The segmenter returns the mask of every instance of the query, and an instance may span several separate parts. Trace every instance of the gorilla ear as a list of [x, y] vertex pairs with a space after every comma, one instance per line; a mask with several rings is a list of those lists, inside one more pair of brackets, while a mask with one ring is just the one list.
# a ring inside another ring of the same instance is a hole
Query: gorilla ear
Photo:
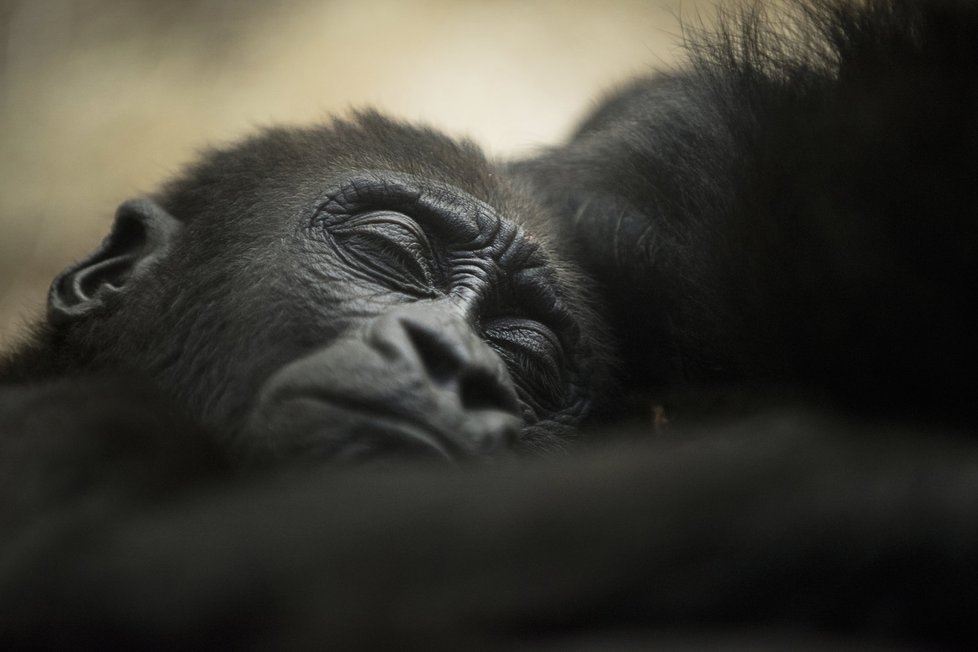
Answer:
[[90, 256], [66, 269], [54, 279], [48, 295], [48, 318], [53, 323], [67, 323], [78, 319], [103, 306], [109, 297], [124, 292], [130, 282], [139, 278], [157, 261], [165, 257], [183, 225], [150, 199], [135, 199], [123, 203], [119, 208], [110, 234]]

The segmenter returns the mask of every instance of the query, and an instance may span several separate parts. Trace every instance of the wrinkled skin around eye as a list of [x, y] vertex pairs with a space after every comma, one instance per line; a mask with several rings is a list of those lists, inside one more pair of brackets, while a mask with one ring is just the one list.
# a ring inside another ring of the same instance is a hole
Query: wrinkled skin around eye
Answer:
[[437, 269], [432, 247], [422, 229], [413, 220], [402, 214], [384, 211], [378, 211], [352, 217], [330, 228], [330, 234], [349, 263], [368, 270], [379, 280], [389, 284], [394, 288], [414, 293], [421, 291], [428, 296], [433, 292], [437, 281]]
[[[437, 296], [444, 289], [441, 271], [429, 238], [419, 223], [403, 213], [379, 210], [356, 215], [329, 226], [329, 232], [345, 261], [391, 289], [413, 296]], [[561, 410], [565, 397], [567, 380], [564, 355], [559, 337], [541, 321], [519, 316], [524, 310], [520, 303], [538, 303], [533, 292], [530, 297], [508, 296], [495, 309], [503, 314], [481, 322], [480, 330], [484, 339], [502, 360], [511, 375], [526, 416], [536, 420], [546, 413]], [[516, 278], [524, 278], [526, 274], [516, 274]], [[513, 285], [513, 278], [506, 285]]]
[[559, 409], [564, 398], [566, 381], [564, 370], [564, 356], [557, 336], [543, 324], [532, 320], [516, 318], [496, 318], [483, 325], [482, 330], [489, 343], [511, 369], [520, 399], [529, 404], [537, 411]]

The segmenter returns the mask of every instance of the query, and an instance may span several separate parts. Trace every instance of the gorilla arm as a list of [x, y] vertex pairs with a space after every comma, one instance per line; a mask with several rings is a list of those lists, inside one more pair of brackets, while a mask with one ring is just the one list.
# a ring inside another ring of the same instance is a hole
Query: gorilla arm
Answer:
[[624, 444], [564, 459], [458, 471], [413, 466], [380, 473], [343, 473], [317, 466], [294, 467], [255, 478], [205, 473], [206, 483], [163, 500], [151, 496], [110, 513], [79, 500], [6, 537], [0, 599], [0, 637], [8, 642], [59, 645], [69, 640], [159, 647], [269, 644], [277, 647], [475, 649], [563, 640], [569, 634], [607, 635], [624, 631], [637, 636], [759, 626], [904, 641], [950, 644], [978, 639], [968, 606], [978, 598], [978, 534], [974, 526], [978, 497], [978, 451], [973, 444], [943, 438], [855, 432], [830, 421], [788, 412], [713, 429], [710, 433]]

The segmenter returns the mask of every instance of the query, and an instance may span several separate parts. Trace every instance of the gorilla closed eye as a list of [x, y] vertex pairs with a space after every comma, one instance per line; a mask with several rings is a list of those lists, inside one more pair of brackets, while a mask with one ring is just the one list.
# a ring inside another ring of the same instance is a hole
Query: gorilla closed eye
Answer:
[[556, 406], [538, 404], [541, 397], [550, 397], [558, 405], [563, 399], [566, 386], [565, 357], [558, 337], [542, 323], [533, 320], [517, 318], [497, 318], [483, 324], [482, 330], [488, 342], [506, 363], [508, 368], [515, 371], [514, 377], [521, 400], [528, 401], [538, 408], [543, 407], [552, 408]]
[[424, 231], [413, 219], [401, 213], [390, 211], [375, 211], [358, 215], [328, 227], [328, 232], [339, 246], [338, 252], [348, 264], [367, 269], [394, 288], [413, 294], [421, 293], [427, 296], [435, 295], [438, 284], [437, 264], [432, 247]]
[[349, 178], [326, 192], [310, 217], [314, 227], [341, 223], [353, 215], [374, 212], [393, 212], [412, 216], [413, 221], [424, 225], [428, 233], [445, 238], [444, 244], [451, 247], [458, 246], [470, 250], [482, 249], [491, 243], [506, 241], [499, 229], [516, 229], [512, 224], [505, 224], [494, 208], [459, 187], [429, 179], [423, 179], [407, 173], [385, 170], [367, 170]]

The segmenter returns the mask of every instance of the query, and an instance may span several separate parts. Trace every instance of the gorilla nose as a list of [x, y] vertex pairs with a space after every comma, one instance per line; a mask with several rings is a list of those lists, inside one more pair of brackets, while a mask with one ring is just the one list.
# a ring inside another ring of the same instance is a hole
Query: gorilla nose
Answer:
[[381, 318], [372, 327], [372, 344], [387, 357], [412, 367], [412, 374], [425, 386], [417, 388], [420, 393], [435, 397], [435, 409], [426, 416], [428, 421], [466, 455], [482, 455], [502, 449], [511, 448], [518, 438], [522, 422], [519, 416], [519, 404], [513, 383], [502, 361], [462, 318], [450, 312], [433, 308], [416, 306]]

